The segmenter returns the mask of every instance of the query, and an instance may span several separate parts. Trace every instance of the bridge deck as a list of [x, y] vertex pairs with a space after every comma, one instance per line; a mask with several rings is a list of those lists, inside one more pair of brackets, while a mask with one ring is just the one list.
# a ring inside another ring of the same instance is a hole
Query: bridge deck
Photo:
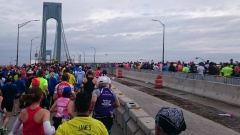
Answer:
[[112, 84], [119, 89], [122, 93], [135, 101], [140, 105], [143, 110], [147, 112], [150, 116], [154, 118], [156, 114], [162, 106], [163, 107], [174, 107], [183, 110], [185, 119], [187, 125], [187, 129], [186, 131], [181, 134], [183, 135], [225, 135], [229, 134], [234, 135], [239, 135], [239, 133], [222, 125], [221, 125], [210, 120], [202, 117], [189, 111], [183, 109], [170, 103], [169, 103], [145, 93], [121, 84], [117, 82], [113, 81], [112, 80]]

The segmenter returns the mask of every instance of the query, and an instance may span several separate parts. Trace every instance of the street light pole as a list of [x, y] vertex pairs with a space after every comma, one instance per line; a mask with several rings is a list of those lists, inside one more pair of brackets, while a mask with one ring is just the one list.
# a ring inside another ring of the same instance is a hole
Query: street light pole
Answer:
[[95, 65], [95, 61], [96, 49], [94, 47], [90, 47], [94, 49], [94, 63]]
[[85, 62], [85, 51], [81, 51], [84, 53], [84, 64]]
[[18, 24], [18, 29], [17, 42], [17, 51], [16, 62], [17, 67], [18, 65], [18, 59], [19, 45], [19, 29], [30, 22], [35, 21], [41, 21], [39, 20], [31, 20], [26, 22], [25, 22], [21, 24]]
[[205, 64], [206, 61], [200, 57], [196, 57], [195, 59], [201, 59]]
[[81, 62], [81, 53], [80, 55], [80, 64]]
[[38, 37], [33, 37], [35, 38], [31, 39], [31, 43], [30, 52], [30, 64], [31, 66], [31, 61], [32, 49], [32, 41], [37, 38], [40, 38]]
[[81, 54], [76, 53], [78, 56], [78, 62], [81, 63]]
[[74, 56], [73, 63], [75, 62], [75, 55], [73, 54], [70, 55]]
[[[35, 57], [35, 65], [36, 63], [38, 57], [39, 56]], [[37, 52], [37, 49], [41, 46], [37, 46], [36, 49], [36, 53], [38, 56]]]
[[163, 26], [163, 48], [162, 61], [163, 65], [164, 63], [164, 46], [165, 40], [164, 42], [165, 38], [165, 24], [163, 24], [160, 20], [156, 20], [152, 19], [152, 21], [156, 21], [160, 22]]

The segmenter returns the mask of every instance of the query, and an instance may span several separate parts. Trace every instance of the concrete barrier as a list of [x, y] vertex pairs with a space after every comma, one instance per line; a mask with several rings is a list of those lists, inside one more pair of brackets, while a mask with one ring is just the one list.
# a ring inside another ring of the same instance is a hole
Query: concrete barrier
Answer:
[[127, 123], [127, 135], [135, 135], [139, 129], [139, 127], [136, 122], [132, 119], [130, 119]]
[[[120, 107], [116, 109], [115, 109], [114, 113], [116, 117], [114, 118], [123, 130], [124, 135], [150, 135], [154, 129], [155, 123], [154, 124], [154, 119], [152, 118], [143, 110], [141, 108], [136, 102], [129, 98], [125, 96], [123, 97], [119, 97], [120, 105]], [[118, 91], [117, 89], [114, 91]]]
[[143, 109], [139, 108], [140, 109], [131, 109], [129, 110], [129, 114], [134, 121], [137, 122], [137, 118], [145, 117], [149, 117], [149, 116]]
[[[203, 81], [194, 80], [196, 81], [194, 81], [193, 79], [193, 81], [195, 84], [194, 85], [192, 93], [193, 94], [201, 96], [205, 97], [204, 96], [206, 85], [207, 84]], [[195, 83], [196, 82], [197, 81], [197, 83]]]
[[[166, 76], [163, 75], [163, 86], [182, 91], [196, 95], [223, 102], [237, 106], [240, 106], [240, 86], [234, 85], [223, 84], [221, 83], [210, 82], [202, 80], [195, 80], [191, 79], [181, 78]], [[123, 72], [123, 77], [124, 77], [145, 82], [148, 82], [152, 84], [155, 84], [155, 80], [158, 74], [139, 72], [136, 70], [137, 71], [122, 70]], [[113, 71], [110, 71], [116, 75], [118, 69], [110, 69]]]
[[145, 134], [149, 135], [150, 134], [153, 129], [154, 131], [155, 125], [155, 120], [151, 117], [142, 117], [137, 119], [137, 123], [141, 129], [145, 132]]
[[143, 130], [139, 129], [135, 135], [146, 135]]
[[121, 107], [118, 107], [116, 112], [117, 116], [116, 118], [117, 122], [120, 126], [122, 129], [123, 127], [123, 115], [126, 111], [125, 107], [123, 106], [119, 106]]

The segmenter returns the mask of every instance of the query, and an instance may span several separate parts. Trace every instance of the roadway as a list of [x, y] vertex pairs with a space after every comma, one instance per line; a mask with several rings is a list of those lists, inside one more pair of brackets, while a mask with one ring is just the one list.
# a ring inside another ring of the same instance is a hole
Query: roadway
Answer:
[[[144, 111], [146, 111], [151, 117], [155, 118], [156, 113], [158, 112], [161, 107], [171, 107], [178, 108], [182, 110], [183, 110], [185, 119], [187, 126], [187, 130], [184, 132], [182, 132], [182, 135], [231, 135], [239, 135], [239, 133], [222, 125], [205, 118], [186, 110], [172, 104], [164, 101], [158, 98], [154, 97], [150, 95], [127, 86], [114, 81], [112, 81], [112, 84], [119, 90], [128, 97], [132, 99], [138, 103]], [[144, 84], [145, 85], [143, 81], [142, 84]]]
[[[139, 91], [135, 89], [119, 83], [113, 80], [112, 79], [112, 84], [119, 90], [128, 97], [132, 99], [138, 103], [144, 111], [145, 110], [153, 119], [161, 107], [174, 107], [183, 110], [185, 119], [187, 126], [187, 130], [184, 132], [182, 132], [182, 135], [229, 135], [239, 135], [240, 133], [237, 132], [222, 125], [205, 118], [191, 112], [183, 109], [170, 103], [164, 101], [158, 98], [152, 96], [143, 92]], [[239, 108], [231, 106], [221, 103], [204, 99], [202, 99], [199, 97], [194, 97], [193, 95], [189, 95], [181, 94], [183, 92], [179, 92], [166, 88], [162, 89], [159, 89], [162, 91], [179, 96], [182, 98], [193, 99], [203, 104], [207, 104], [221, 110], [230, 110], [235, 113], [239, 115], [237, 112], [239, 112]], [[112, 133], [112, 135], [123, 135], [123, 131], [122, 130], [118, 124], [114, 123]], [[124, 78], [124, 80], [133, 81], [136, 83], [149, 87], [152, 87], [152, 84], [131, 80]], [[7, 126], [11, 129], [17, 117], [12, 116]], [[21, 135], [21, 133], [17, 134]]]

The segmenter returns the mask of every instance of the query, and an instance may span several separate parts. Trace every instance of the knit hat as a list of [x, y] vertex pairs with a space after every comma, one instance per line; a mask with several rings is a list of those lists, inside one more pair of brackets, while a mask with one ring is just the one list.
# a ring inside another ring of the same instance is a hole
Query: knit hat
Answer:
[[32, 86], [40, 86], [40, 82], [38, 78], [33, 78], [32, 81]]
[[157, 127], [160, 129], [165, 133], [166, 133], [170, 135], [177, 135], [181, 133], [181, 132], [186, 130], [186, 125], [184, 119], [183, 113], [182, 111], [175, 108], [174, 108], [165, 107], [161, 108], [155, 118], [155, 122]]

